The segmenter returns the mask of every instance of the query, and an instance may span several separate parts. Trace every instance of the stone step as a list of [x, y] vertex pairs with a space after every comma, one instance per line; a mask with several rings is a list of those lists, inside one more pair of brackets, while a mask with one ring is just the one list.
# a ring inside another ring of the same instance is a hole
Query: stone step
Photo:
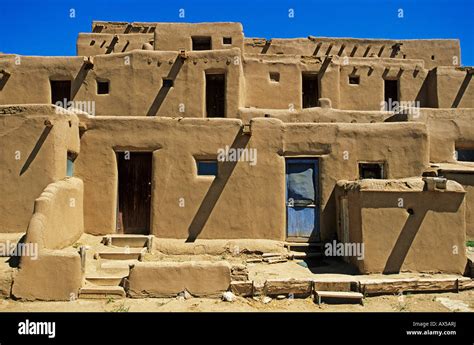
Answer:
[[351, 301], [355, 301], [361, 304], [363, 304], [363, 294], [358, 292], [336, 291], [324, 291], [316, 290], [315, 293], [315, 302], [319, 304], [321, 304], [322, 299], [328, 299], [340, 301], [345, 301], [349, 300]]
[[142, 256], [147, 250], [144, 248], [115, 248], [103, 251], [95, 253], [94, 257], [97, 259], [114, 260], [140, 260]]
[[319, 242], [310, 242], [312, 243], [304, 242], [299, 243], [297, 242], [285, 242], [285, 247], [290, 251], [296, 252], [319, 253], [322, 251], [323, 244]]
[[103, 299], [111, 297], [116, 298], [123, 298], [126, 296], [125, 291], [122, 287], [118, 286], [85, 286], [80, 289], [79, 294], [79, 298], [84, 299]]
[[86, 276], [86, 281], [94, 285], [99, 286], [119, 286], [125, 276], [121, 275], [116, 276], [96, 275], [94, 276]]
[[111, 246], [121, 247], [140, 248], [146, 247], [151, 249], [152, 235], [127, 235], [129, 234], [122, 235], [107, 235], [103, 237], [103, 241], [106, 245]]
[[129, 275], [130, 265], [134, 265], [141, 261], [138, 260], [103, 260], [99, 265], [97, 269], [96, 275], [113, 275], [118, 276], [120, 275], [125, 277]]
[[323, 257], [322, 253], [316, 252], [298, 252], [292, 251], [288, 254], [288, 258], [293, 259], [304, 259], [315, 258], [319, 258]]

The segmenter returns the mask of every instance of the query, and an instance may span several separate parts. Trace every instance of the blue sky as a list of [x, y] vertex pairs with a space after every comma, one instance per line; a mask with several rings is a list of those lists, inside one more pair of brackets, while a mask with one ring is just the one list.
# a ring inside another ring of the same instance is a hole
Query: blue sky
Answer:
[[[272, 1], [254, 0], [153, 0], [114, 0], [52, 0], [48, 1], [20, 0], [0, 0], [0, 52], [27, 55], [75, 55], [75, 40], [79, 32], [91, 32], [91, 20], [187, 22], [237, 21], [242, 22], [246, 37], [283, 38], [291, 37], [324, 36], [368, 38], [457, 38], [461, 40], [462, 65], [474, 65], [474, 26], [472, 22], [474, 11], [474, 0], [335, 0], [331, 1], [311, 0], [276, 0]], [[185, 9], [185, 18], [179, 18], [179, 8]], [[294, 9], [294, 18], [289, 18], [288, 13], [289, 9]], [[70, 9], [75, 9], [75, 18], [70, 18]], [[403, 18], [398, 18], [398, 9], [403, 9]]]

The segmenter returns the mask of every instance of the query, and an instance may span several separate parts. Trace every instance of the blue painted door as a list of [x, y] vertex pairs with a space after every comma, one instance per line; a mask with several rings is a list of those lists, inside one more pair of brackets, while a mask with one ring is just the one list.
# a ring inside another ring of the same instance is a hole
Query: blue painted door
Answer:
[[319, 168], [318, 159], [286, 159], [286, 195], [287, 217], [287, 238], [315, 239], [319, 239], [319, 190], [318, 186], [319, 176], [318, 172]]

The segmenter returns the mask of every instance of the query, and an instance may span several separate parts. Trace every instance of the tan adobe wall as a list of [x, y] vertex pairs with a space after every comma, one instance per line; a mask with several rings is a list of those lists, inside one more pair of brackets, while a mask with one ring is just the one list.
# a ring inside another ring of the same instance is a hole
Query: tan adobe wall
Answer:
[[67, 155], [68, 151], [79, 153], [79, 145], [78, 120], [74, 114], [65, 115], [55, 115], [55, 107], [47, 105], [39, 106], [0, 106], [0, 145], [2, 152], [0, 156], [0, 166], [2, 166], [2, 181], [9, 181], [0, 185], [0, 216], [2, 220], [0, 232], [25, 232], [32, 214], [35, 200], [49, 184], [66, 177]]
[[87, 33], [80, 33], [77, 39], [76, 46], [76, 55], [81, 56], [91, 56], [103, 54], [120, 53], [127, 52], [136, 49], [143, 49], [144, 45], [148, 44], [153, 47], [154, 36], [152, 33], [148, 34], [121, 34]]
[[41, 194], [35, 201], [34, 213], [29, 223], [26, 241], [30, 243], [38, 243], [41, 248], [52, 249], [61, 249], [72, 245], [83, 233], [83, 184], [81, 180], [77, 178], [69, 177], [62, 180], [49, 184]]
[[[72, 80], [72, 88], [73, 100], [77, 102], [94, 102], [95, 115], [107, 115], [122, 116], [133, 115], [138, 116], [155, 115], [160, 116], [205, 117], [205, 73], [226, 73], [226, 113], [228, 117], [235, 117], [243, 99], [242, 62], [239, 49], [227, 49], [218, 51], [204, 52], [189, 52], [186, 60], [181, 60], [176, 52], [135, 51], [128, 53], [96, 56], [93, 60], [95, 68], [87, 70], [82, 57], [58, 58], [21, 57], [21, 65], [15, 65], [15, 55], [0, 56], [0, 69], [7, 69], [11, 75], [0, 94], [0, 103], [7, 104], [40, 103], [51, 103], [50, 79]], [[110, 82], [109, 94], [97, 95], [97, 80]], [[163, 78], [174, 78], [174, 85], [167, 93], [162, 90]]]
[[[420, 59], [424, 61], [427, 68], [431, 69], [437, 66], [458, 66], [461, 64], [460, 53], [460, 40], [452, 39], [410, 40], [391, 40], [369, 39], [341, 38], [317, 37], [311, 36], [307, 38], [292, 38], [288, 39], [272, 38], [270, 43], [266, 39], [256, 38], [245, 38], [244, 43], [245, 54], [278, 54], [312, 56], [322, 57], [328, 55], [354, 57], [371, 57], [405, 59]], [[399, 49], [395, 48], [396, 43], [402, 43]]]
[[[423, 124], [299, 124], [286, 124], [274, 119], [255, 119], [252, 123], [252, 137], [239, 134], [242, 123], [238, 120], [205, 119], [134, 118], [107, 117], [83, 119], [88, 129], [81, 138], [81, 154], [76, 161], [76, 175], [84, 181], [84, 213], [85, 231], [94, 234], [115, 233], [116, 223], [117, 168], [115, 151], [153, 151], [151, 233], [158, 237], [184, 239], [195, 236], [202, 239], [257, 238], [284, 240], [286, 236], [285, 185], [285, 157], [309, 156], [320, 157], [321, 211], [321, 228], [323, 239], [331, 238], [335, 230], [335, 203], [333, 192], [337, 179], [352, 179], [358, 176], [358, 161], [386, 161], [388, 178], [420, 176], [428, 164], [428, 142], [426, 130]], [[197, 176], [195, 158], [216, 158], [218, 149], [233, 145], [238, 148], [253, 148], [257, 150], [257, 164], [252, 166], [248, 162], [230, 163], [219, 163], [221, 174], [217, 179]], [[185, 199], [185, 207], [179, 207], [180, 197]], [[349, 151], [348, 160], [343, 159], [345, 151]]]
[[466, 191], [465, 203], [466, 205], [466, 240], [474, 240], [474, 173], [452, 172], [443, 172], [443, 176], [451, 180], [453, 180], [461, 184]]
[[472, 69], [469, 73], [466, 68], [438, 67], [435, 71], [436, 76], [437, 92], [435, 96], [439, 108], [474, 108], [474, 82], [471, 81], [473, 73]]
[[[454, 181], [448, 181], [447, 191], [423, 191], [424, 184], [420, 179], [415, 181], [403, 180], [399, 181], [367, 180], [346, 184], [341, 181], [340, 185], [347, 190], [349, 213], [350, 242], [364, 243], [364, 260], [359, 260], [351, 256], [350, 261], [357, 266], [361, 273], [391, 273], [411, 271], [422, 272], [438, 272], [463, 274], [466, 265], [465, 244], [466, 239], [465, 230], [466, 225], [465, 214], [464, 188]], [[413, 210], [413, 215], [408, 214], [407, 209]], [[404, 206], [399, 207], [401, 199]]]
[[[154, 46], [155, 50], [166, 51], [178, 51], [182, 49], [188, 51], [192, 51], [192, 36], [211, 36], [211, 49], [214, 50], [234, 48], [239, 48], [243, 53], [243, 29], [240, 23], [217, 23], [200, 23], [196, 24], [182, 23], [156, 23], [154, 37], [155, 37]], [[223, 37], [231, 37], [232, 44], [223, 44]]]

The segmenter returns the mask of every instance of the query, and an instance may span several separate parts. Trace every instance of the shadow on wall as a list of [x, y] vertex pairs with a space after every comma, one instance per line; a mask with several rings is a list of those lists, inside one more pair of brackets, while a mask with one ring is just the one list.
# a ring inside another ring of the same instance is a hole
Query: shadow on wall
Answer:
[[466, 73], [466, 75], [454, 100], [452, 105], [451, 108], [457, 108], [470, 82], [472, 77], [472, 73]]
[[49, 134], [53, 127], [53, 126], [49, 121], [45, 121], [45, 126], [46, 126], [37, 141], [33, 149], [24, 164], [21, 170], [19, 175], [21, 176], [22, 175], [27, 171], [29, 167], [36, 157], [41, 148], [43, 144], [46, 140]]
[[[392, 274], [399, 273], [408, 253], [428, 211], [441, 212], [457, 212], [464, 199], [464, 194], [453, 195], [449, 203], [438, 203], [431, 205], [420, 202], [415, 208], [408, 208], [408, 213], [410, 214], [405, 223], [388, 258], [383, 271], [384, 274]], [[378, 207], [382, 207], [379, 204]], [[371, 207], [367, 205], [366, 207]]]
[[[169, 72], [167, 77], [163, 79], [163, 83], [158, 93], [148, 111], [146, 116], [156, 116], [162, 104], [174, 83], [175, 80], [184, 63], [184, 59], [178, 55], [175, 60]], [[169, 81], [172, 84], [165, 84], [165, 80]]]
[[[219, 167], [218, 174], [214, 179], [202, 202], [188, 229], [189, 234], [186, 242], [194, 242], [202, 231], [217, 202], [235, 167], [238, 162], [225, 161], [223, 162], [218, 162]], [[231, 146], [231, 149], [238, 149], [245, 148], [250, 140], [250, 136], [244, 135], [241, 128], [237, 134]]]

